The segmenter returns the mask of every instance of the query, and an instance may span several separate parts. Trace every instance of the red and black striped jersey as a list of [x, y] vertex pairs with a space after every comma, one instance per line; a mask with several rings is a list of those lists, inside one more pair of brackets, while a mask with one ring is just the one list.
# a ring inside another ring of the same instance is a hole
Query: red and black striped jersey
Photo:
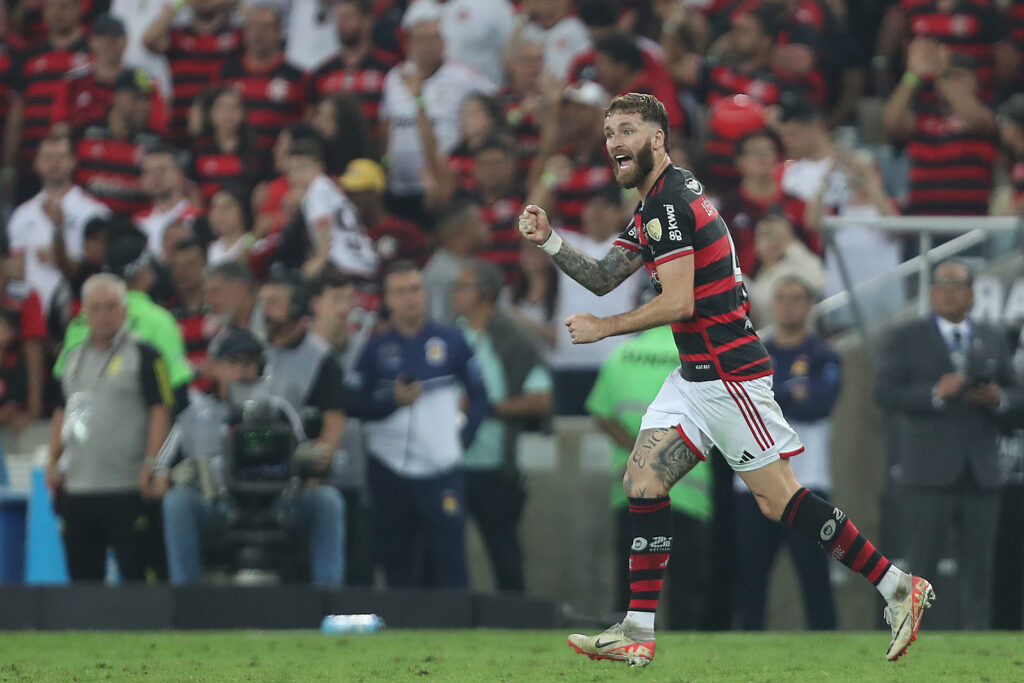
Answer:
[[[582, 219], [583, 207], [588, 199], [603, 192], [609, 185], [615, 182], [612, 170], [603, 149], [595, 154], [587, 164], [574, 165], [567, 180], [554, 188], [557, 211], [561, 219], [563, 228], [578, 232], [582, 231]], [[572, 150], [562, 150], [570, 154]]]
[[[979, 94], [984, 101], [991, 102], [993, 98], [992, 84], [994, 59], [993, 47], [996, 43], [1010, 39], [1010, 24], [991, 4], [984, 0], [964, 0], [958, 3], [954, 12], [943, 12], [938, 9], [938, 3], [931, 0], [901, 0], [900, 8], [904, 12], [910, 38], [921, 36], [930, 37], [948, 46], [953, 52], [965, 55], [977, 61], [977, 74]], [[928, 102], [933, 104], [937, 95], [931, 87], [917, 93]]]
[[524, 105], [524, 96], [519, 93], [513, 92], [506, 87], [498, 93], [497, 97], [502, 104], [506, 119], [506, 124], [516, 143], [516, 148], [521, 162], [520, 167], [524, 173], [528, 173], [533, 160], [538, 154], [540, 147], [540, 124], [533, 111], [529, 111]]
[[[823, 32], [828, 26], [829, 16], [826, 6], [819, 0], [798, 0], [795, 10], [790, 17], [790, 21], [795, 24], [812, 28]], [[738, 16], [755, 10], [762, 4], [761, 0], [713, 0], [713, 2], [701, 11], [713, 17], [716, 16], [728, 23]]]
[[[73, 130], [79, 130], [90, 125], [104, 125], [113, 101], [113, 83], [103, 83], [97, 79], [91, 62], [67, 72], [56, 92], [51, 112], [51, 123], [68, 122]], [[150, 111], [148, 125], [152, 130], [166, 130], [166, 107], [164, 99], [154, 87], [150, 97]]]
[[236, 86], [242, 94], [248, 121], [256, 136], [256, 146], [259, 151], [265, 153], [272, 149], [281, 130], [302, 119], [307, 101], [307, 74], [297, 67], [285, 61], [283, 56], [268, 66], [259, 68], [251, 65], [245, 55], [228, 58], [222, 66], [219, 76], [221, 82]]
[[784, 192], [779, 188], [773, 197], [765, 199], [752, 197], [741, 186], [719, 198], [715, 203], [730, 230], [739, 264], [743, 273], [749, 275], [756, 274], [760, 266], [754, 243], [754, 230], [757, 223], [770, 214], [784, 216], [793, 226], [796, 234], [806, 246], [820, 256], [824, 255], [824, 247], [819, 236], [804, 227], [805, 203], [802, 199]]
[[691, 318], [674, 322], [671, 326], [680, 356], [682, 377], [690, 381], [730, 380], [739, 381], [770, 375], [772, 371], [771, 359], [748, 317], [749, 302], [727, 224], [705, 194], [703, 186], [689, 171], [671, 166], [660, 176], [649, 193], [637, 207], [632, 224], [621, 233], [615, 244], [641, 254], [656, 291], [661, 292], [658, 267], [683, 256], [692, 255], [694, 259], [694, 290], [695, 312]]
[[456, 190], [465, 192], [472, 191], [476, 188], [475, 167], [476, 155], [465, 141], [460, 141], [449, 154], [447, 160], [447, 166], [455, 174]]
[[6, 120], [10, 107], [13, 84], [19, 71], [19, 55], [26, 45], [17, 34], [9, 33], [0, 40], [0, 120]]
[[19, 72], [12, 88], [24, 98], [24, 107], [19, 162], [24, 168], [31, 164], [40, 141], [49, 133], [53, 103], [65, 75], [71, 69], [84, 65], [89, 60], [88, 45], [84, 39], [79, 39], [67, 49], [57, 49], [48, 41], [28, 47], [21, 56]]
[[241, 30], [227, 26], [216, 32], [207, 34], [198, 34], [190, 27], [173, 27], [169, 33], [169, 46], [166, 53], [172, 81], [172, 106], [170, 120], [170, 133], [173, 140], [180, 144], [186, 139], [186, 131], [188, 111], [194, 100], [204, 88], [217, 80], [222, 66], [227, 59], [241, 54], [242, 37]]
[[783, 85], [775, 74], [767, 70], [760, 70], [749, 72], [743, 72], [729, 64], [715, 60], [708, 59], [703, 63], [701, 83], [707, 105], [712, 106], [720, 100], [740, 94], [749, 96], [763, 105], [771, 105], [778, 104], [783, 90]]
[[518, 228], [518, 217], [521, 213], [524, 201], [523, 193], [517, 192], [509, 196], [499, 199], [489, 204], [481, 203], [481, 215], [490, 227], [490, 242], [485, 248], [476, 254], [477, 258], [491, 262], [500, 267], [505, 275], [506, 282], [511, 284], [519, 275], [519, 253], [522, 236]]
[[210, 312], [204, 309], [197, 311], [189, 308], [175, 297], [163, 304], [177, 320], [185, 346], [186, 356], [194, 372], [194, 377], [191, 385], [201, 391], [209, 391], [214, 388], [211, 379], [205, 375], [201, 371], [207, 360], [209, 343], [222, 330], [222, 326]]
[[[712, 60], [706, 60], [703, 65], [702, 78], [703, 95], [709, 107], [734, 95], [745, 95], [765, 106], [778, 104], [783, 90], [783, 84], [775, 74], [767, 70], [745, 73], [728, 64]], [[739, 181], [739, 172], [735, 165], [735, 147], [738, 137], [724, 134], [715, 126], [709, 126], [709, 134], [705, 144], [705, 155], [709, 181], [717, 188], [730, 188]]]
[[117, 215], [127, 217], [148, 207], [151, 201], [143, 192], [140, 185], [141, 159], [146, 149], [159, 144], [160, 138], [157, 134], [148, 132], [141, 133], [129, 140], [111, 139], [109, 129], [105, 126], [88, 126], [80, 135], [76, 147], [77, 162], [76, 171], [76, 183], [107, 206]]
[[964, 130], [964, 124], [958, 117], [927, 112], [916, 113], [915, 129], [907, 145], [907, 152], [910, 164], [908, 189], [905, 212], [912, 215], [987, 215], [992, 185], [992, 173], [997, 154], [997, 148], [992, 137], [978, 135]]
[[188, 175], [200, 188], [204, 204], [207, 205], [212, 197], [226, 181], [250, 190], [254, 182], [256, 169], [255, 155], [242, 152], [224, 152], [211, 138], [204, 138], [197, 141], [193, 148], [193, 155]]
[[359, 99], [362, 113], [371, 129], [376, 135], [378, 128], [378, 112], [382, 96], [386, 74], [397, 62], [393, 55], [378, 49], [372, 49], [356, 66], [349, 67], [340, 55], [336, 55], [319, 66], [309, 79], [310, 101], [316, 103], [333, 94], [351, 94]]
[[[18, 15], [19, 33], [28, 43], [46, 40], [48, 36], [48, 27], [43, 17], [42, 2], [24, 2], [22, 3], [7, 3], [9, 7], [16, 7], [20, 4]], [[80, 22], [82, 26], [89, 26], [98, 14], [108, 11], [110, 2], [106, 0], [80, 0]]]

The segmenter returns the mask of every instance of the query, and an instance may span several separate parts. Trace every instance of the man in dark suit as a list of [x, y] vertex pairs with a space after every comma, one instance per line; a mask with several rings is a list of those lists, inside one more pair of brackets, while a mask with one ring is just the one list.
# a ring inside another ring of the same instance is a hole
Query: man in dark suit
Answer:
[[1000, 330], [967, 317], [973, 303], [971, 270], [957, 261], [944, 261], [934, 268], [930, 296], [932, 315], [905, 323], [892, 330], [883, 346], [876, 387], [876, 398], [890, 418], [890, 480], [899, 490], [902, 529], [909, 569], [916, 573], [934, 572], [953, 526], [957, 525], [955, 556], [959, 567], [960, 628], [989, 629], [992, 597], [992, 570], [1001, 481], [997, 450], [998, 429], [1020, 411], [1023, 396], [1016, 386], [1005, 336]]

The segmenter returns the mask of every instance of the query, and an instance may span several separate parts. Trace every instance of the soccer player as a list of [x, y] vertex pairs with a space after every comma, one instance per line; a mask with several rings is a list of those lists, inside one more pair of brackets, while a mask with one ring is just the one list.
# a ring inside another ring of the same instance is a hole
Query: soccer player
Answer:
[[603, 319], [581, 312], [564, 320], [574, 343], [579, 344], [671, 324], [682, 366], [670, 375], [645, 414], [623, 480], [634, 528], [629, 560], [631, 600], [624, 620], [595, 636], [569, 635], [569, 646], [591, 658], [622, 661], [634, 666], [647, 666], [655, 653], [654, 620], [663, 574], [671, 553], [672, 535], [669, 489], [713, 449], [721, 453], [753, 493], [763, 514], [813, 538], [823, 550], [872, 582], [887, 602], [885, 617], [893, 632], [886, 658], [894, 662], [916, 637], [923, 611], [935, 597], [930, 582], [901, 571], [873, 547], [841, 510], [800, 486], [787, 459], [804, 451], [799, 438], [784, 418], [773, 397], [771, 361], [747, 316], [749, 305], [727, 225], [705, 195], [703, 186], [689, 171], [673, 166], [666, 144], [669, 134], [666, 109], [651, 95], [631, 93], [613, 99], [605, 114], [604, 141], [620, 186], [638, 189], [642, 197], [632, 222], [600, 261], [577, 251], [551, 230], [544, 209], [531, 203], [520, 216], [520, 232], [550, 255], [560, 269], [599, 296], [608, 293], [643, 265], [659, 295], [635, 310]]

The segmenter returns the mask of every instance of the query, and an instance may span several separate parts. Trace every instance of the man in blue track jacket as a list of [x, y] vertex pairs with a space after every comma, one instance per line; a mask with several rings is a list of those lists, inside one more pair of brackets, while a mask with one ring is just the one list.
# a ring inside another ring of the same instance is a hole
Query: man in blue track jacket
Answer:
[[[489, 409], [481, 372], [465, 339], [457, 328], [427, 321], [427, 297], [422, 275], [413, 262], [397, 261], [390, 266], [384, 281], [384, 302], [390, 314], [390, 326], [370, 339], [354, 370], [347, 378], [350, 399], [347, 414], [366, 420], [367, 449], [370, 454], [368, 475], [378, 555], [389, 587], [414, 586], [465, 588], [469, 585], [465, 553], [465, 511], [463, 478], [456, 465]], [[417, 549], [421, 549], [426, 562], [417, 562]], [[464, 393], [467, 409], [462, 413]]]

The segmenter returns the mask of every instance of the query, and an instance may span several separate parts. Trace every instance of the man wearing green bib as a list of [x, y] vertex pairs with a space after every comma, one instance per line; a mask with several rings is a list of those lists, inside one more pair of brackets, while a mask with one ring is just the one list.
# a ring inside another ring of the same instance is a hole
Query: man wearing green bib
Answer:
[[[628, 576], [628, 549], [633, 536], [627, 498], [620, 482], [647, 407], [654, 399], [668, 375], [679, 366], [679, 356], [671, 331], [667, 326], [648, 330], [616, 347], [603, 364], [585, 406], [614, 442], [613, 471], [615, 476], [611, 492], [611, 504], [615, 514], [617, 584], [621, 589], [616, 598], [616, 609], [626, 608], [630, 599]], [[709, 524], [712, 513], [711, 486], [711, 466], [702, 461], [670, 491], [674, 535], [673, 546], [683, 549], [684, 562], [670, 563], [667, 570], [671, 588], [669, 592], [669, 628], [676, 630], [691, 630], [704, 628], [707, 611]]]

